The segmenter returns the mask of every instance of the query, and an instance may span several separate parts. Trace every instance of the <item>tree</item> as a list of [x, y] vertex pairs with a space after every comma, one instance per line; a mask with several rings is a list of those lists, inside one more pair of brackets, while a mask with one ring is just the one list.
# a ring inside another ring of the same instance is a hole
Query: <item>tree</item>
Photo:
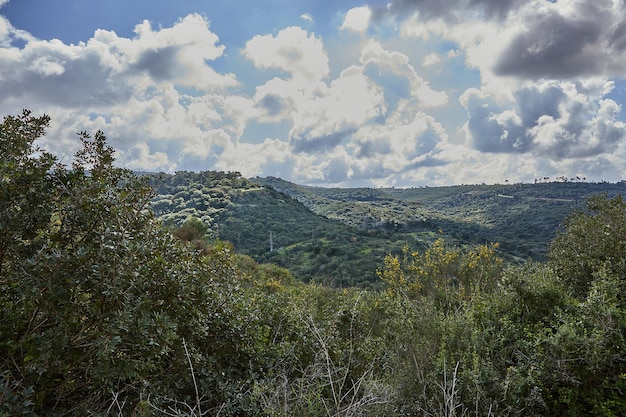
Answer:
[[46, 115], [39, 117], [32, 116], [30, 111], [24, 110], [20, 116], [6, 116], [0, 127], [0, 275], [6, 268], [6, 264], [33, 253], [41, 243], [40, 233], [48, 226], [52, 212], [52, 201], [54, 197], [51, 172], [57, 160], [54, 156], [33, 144], [42, 135], [50, 120]]
[[622, 279], [626, 278], [626, 204], [620, 195], [610, 199], [605, 195], [598, 195], [588, 198], [586, 209], [573, 214], [566, 220], [563, 230], [559, 232], [550, 247], [549, 256], [550, 262], [559, 277], [570, 289], [574, 295], [580, 298], [585, 298], [595, 278], [595, 274], [600, 271], [608, 271]]
[[26, 110], [20, 117], [6, 117], [0, 128], [1, 163], [0, 208], [2, 215], [0, 295], [0, 415], [26, 412], [86, 415], [106, 410], [111, 403], [112, 393], [124, 404], [124, 414], [138, 408], [151, 394], [151, 402], [157, 405], [169, 398], [185, 401], [196, 399], [195, 387], [203, 391], [205, 409], [218, 408], [230, 401], [233, 415], [243, 406], [233, 400], [264, 356], [255, 354], [260, 327], [252, 306], [244, 301], [244, 293], [233, 278], [236, 274], [228, 246], [218, 248], [202, 258], [182, 244], [163, 228], [148, 208], [152, 194], [146, 180], [114, 165], [114, 152], [101, 131], [92, 137], [84, 132], [78, 135], [83, 145], [70, 169], [56, 163], [56, 158], [32, 145], [46, 131], [48, 116], [34, 117]]

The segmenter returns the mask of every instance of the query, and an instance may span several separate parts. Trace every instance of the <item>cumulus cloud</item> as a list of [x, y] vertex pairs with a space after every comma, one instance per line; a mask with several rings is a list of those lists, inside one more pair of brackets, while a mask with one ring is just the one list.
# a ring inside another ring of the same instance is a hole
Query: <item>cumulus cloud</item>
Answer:
[[560, 6], [560, 2], [525, 13], [525, 28], [514, 37], [499, 58], [494, 68], [496, 73], [534, 79], [545, 78], [569, 78], [593, 75], [621, 75], [626, 69], [625, 7], [623, 3], [610, 0], [580, 0], [571, 3], [570, 7]]
[[[228, 87], [236, 85], [235, 76], [218, 74], [206, 65], [206, 61], [215, 59], [223, 54], [223, 47], [217, 45], [218, 37], [209, 31], [207, 21], [199, 15], [193, 14], [182, 19], [170, 28], [153, 30], [150, 23], [146, 21], [136, 26], [134, 38], [123, 38], [110, 31], [97, 30], [92, 38], [86, 43], [68, 45], [58, 40], [40, 40], [28, 37], [24, 48], [5, 48], [0, 55], [0, 68], [3, 74], [0, 78], [0, 88], [3, 92], [3, 101], [10, 99], [64, 107], [101, 107], [124, 103], [152, 83], [169, 82], [205, 90]], [[16, 31], [8, 30], [5, 39]]]
[[475, 149], [484, 152], [530, 154], [556, 159], [589, 157], [613, 152], [626, 137], [626, 125], [618, 119], [620, 108], [614, 101], [603, 97], [612, 89], [613, 84], [599, 80], [585, 83], [564, 81], [559, 82], [549, 81], [533, 86], [529, 86], [515, 92], [511, 101], [498, 101], [476, 89], [469, 89], [459, 99], [468, 112], [468, 120], [465, 126], [468, 143]]
[[[514, 172], [518, 180], [528, 181], [534, 175], [565, 175], [586, 170], [581, 176], [622, 178], [619, 158], [624, 157], [625, 128], [621, 107], [608, 96], [614, 85], [610, 77], [622, 78], [626, 68], [624, 30], [625, 11], [623, 2], [579, 0], [568, 2], [541, 1], [509, 2], [500, 12], [487, 15], [477, 11], [489, 2], [478, 2], [463, 11], [471, 13], [446, 12], [428, 8], [428, 2], [413, 2], [405, 4], [405, 15], [395, 14], [394, 18], [401, 19], [401, 34], [428, 42], [432, 38], [454, 42], [456, 54], [465, 58], [465, 65], [480, 72], [480, 84], [460, 95], [460, 102], [467, 112], [467, 120], [463, 127], [467, 147], [463, 157], [464, 164], [458, 165], [448, 158], [447, 170], [457, 172], [461, 170], [476, 179], [490, 177], [480, 167], [490, 166], [492, 177], [500, 180]], [[601, 169], [596, 160], [609, 164]], [[517, 159], [533, 161], [520, 163]]]
[[447, 141], [447, 136], [443, 128], [433, 117], [418, 111], [410, 121], [405, 121], [405, 115], [398, 111], [382, 125], [374, 125], [360, 130], [356, 137], [354, 153], [361, 159], [359, 171], [364, 173], [372, 170], [372, 166], [381, 175], [395, 174], [422, 167], [441, 165], [446, 163], [440, 156], [440, 145]]
[[13, 98], [20, 101], [71, 107], [87, 105], [108, 105], [127, 100], [132, 95], [127, 81], [120, 80], [120, 83], [112, 83], [110, 79], [114, 77], [118, 70], [108, 62], [107, 54], [101, 54], [101, 49], [85, 45], [66, 45], [56, 39], [51, 41], [31, 41], [22, 49], [15, 48], [0, 56], [0, 65], [3, 75], [0, 79], [0, 88], [3, 92], [2, 102]]
[[505, 19], [508, 15], [526, 2], [525, 0], [412, 0], [393, 0], [384, 7], [374, 7], [373, 15], [377, 19], [381, 19], [388, 16], [403, 18], [411, 14], [418, 14], [422, 20], [427, 20], [441, 18], [449, 22], [455, 22], [479, 15], [489, 20], [494, 19], [500, 20]]
[[361, 64], [366, 67], [367, 74], [381, 85], [385, 87], [385, 91], [393, 92], [399, 97], [415, 99], [424, 107], [436, 107], [441, 106], [447, 103], [448, 97], [445, 92], [433, 90], [425, 80], [418, 75], [414, 67], [410, 64], [408, 56], [399, 52], [386, 50], [379, 42], [372, 40], [363, 48], [360, 60]]
[[195, 13], [182, 19], [172, 27], [154, 31], [149, 21], [145, 21], [135, 27], [137, 38], [126, 47], [125, 51], [128, 55], [132, 68], [148, 72], [155, 81], [171, 81], [181, 85], [205, 89], [212, 84], [222, 86], [235, 84], [231, 76], [219, 76], [206, 65], [207, 61], [215, 60], [223, 54], [224, 46], [218, 44], [218, 37], [210, 31], [206, 19]]
[[269, 35], [257, 35], [247, 42], [243, 51], [244, 56], [253, 62], [257, 68], [266, 69], [277, 69], [290, 74], [293, 78], [308, 82], [324, 79], [329, 74], [328, 58], [323, 48], [322, 41], [299, 27], [291, 26], [278, 32], [277, 36]]
[[291, 175], [291, 171], [293, 163], [292, 153], [288, 143], [278, 139], [266, 138], [260, 143], [238, 143], [229, 145], [220, 155], [219, 159], [216, 163], [215, 168], [228, 171], [240, 171], [244, 176], [251, 177], [259, 175], [267, 175], [284, 176]]
[[[232, 74], [219, 74], [206, 64], [222, 55], [224, 47], [217, 45], [218, 37], [210, 32], [207, 20], [194, 14], [181, 19], [170, 28], [153, 29], [148, 21], [136, 26], [134, 38], [123, 38], [110, 31], [98, 30], [88, 42], [70, 46], [58, 40], [44, 41], [18, 33], [26, 42], [21, 48], [10, 46], [0, 49], [0, 90], [4, 92], [0, 100], [0, 110], [9, 113], [26, 105], [36, 111], [40, 109], [52, 116], [52, 126], [42, 145], [60, 155], [68, 163], [77, 145], [73, 132], [103, 130], [118, 153], [118, 163], [133, 169], [172, 171], [176, 169], [208, 169], [211, 161], [240, 136], [245, 120], [236, 99], [218, 94], [238, 82]], [[195, 89], [194, 97], [180, 92], [180, 86]], [[10, 26], [4, 38], [16, 35]]]
[[437, 64], [441, 62], [441, 58], [439, 54], [435, 53], [431, 53], [427, 55], [424, 58], [422, 65], [425, 66], [431, 66]]
[[366, 31], [369, 25], [372, 14], [372, 10], [367, 6], [351, 8], [346, 14], [345, 18], [340, 28], [342, 30], [347, 30], [355, 32], [360, 32], [362, 33]]
[[292, 177], [308, 183], [313, 182], [343, 184], [359, 181], [365, 184], [380, 180], [390, 175], [402, 175], [412, 169], [427, 169], [434, 166], [444, 166], [448, 161], [442, 157], [440, 146], [448, 139], [445, 130], [433, 117], [426, 114], [424, 110], [445, 105], [449, 99], [446, 93], [432, 89], [426, 81], [420, 77], [405, 54], [387, 49], [378, 41], [368, 41], [362, 48], [358, 63], [346, 67], [335, 79], [304, 84], [287, 74], [282, 78], [276, 77], [256, 88], [252, 108], [248, 113], [251, 118], [262, 123], [276, 123], [289, 122], [288, 142], [294, 163]]
[[153, 171], [157, 172], [164, 171], [171, 171], [174, 166], [165, 152], [157, 152], [151, 153], [148, 143], [138, 143], [125, 152], [120, 156], [118, 158], [123, 161], [126, 168], [145, 171]]
[[[45, 147], [69, 159], [77, 145], [74, 132], [104, 130], [118, 153], [118, 163], [130, 168], [152, 170], [205, 169], [229, 143], [237, 141], [243, 131], [246, 118], [236, 97], [221, 94], [239, 83], [233, 74], [218, 74], [208, 63], [223, 55], [224, 47], [218, 44], [218, 37], [209, 30], [208, 20], [192, 13], [168, 28], [154, 28], [146, 20], [135, 27], [135, 36], [131, 38], [120, 37], [114, 31], [96, 30], [93, 37], [86, 42], [69, 45], [58, 40], [44, 41], [18, 31], [11, 26], [0, 35], [0, 92], [0, 112], [13, 113], [26, 105], [36, 111], [46, 112], [52, 116], [53, 124], [48, 135], [42, 142]], [[22, 47], [11, 46], [17, 36], [23, 43]], [[194, 92], [192, 96], [181, 92], [181, 88]]]
[[[420, 110], [442, 105], [447, 102], [447, 94], [432, 89], [417, 73], [406, 55], [385, 49], [379, 42], [369, 41], [362, 49], [359, 65], [352, 65], [345, 69], [331, 83], [317, 82], [304, 86], [290, 78], [274, 78], [255, 90], [253, 117], [264, 123], [278, 123], [284, 120], [290, 120], [289, 142], [294, 152], [325, 156], [342, 148], [354, 159], [364, 156], [372, 149], [379, 149], [390, 145], [388, 132], [397, 126], [416, 132], [413, 123], [415, 116]], [[378, 143], [361, 141], [356, 147], [354, 140], [378, 125], [380, 135], [376, 135]], [[359, 168], [346, 170], [346, 176], [357, 175]], [[322, 158], [316, 168], [317, 173], [322, 166], [330, 169], [330, 165], [324, 163]], [[339, 166], [348, 166], [335, 161], [335, 174]], [[321, 178], [326, 178], [327, 174], [321, 173]], [[339, 175], [330, 175], [337, 180]], [[390, 158], [388, 165], [394, 165]]]
[[273, 78], [264, 84], [256, 88], [256, 92], [253, 98], [253, 107], [249, 114], [258, 120], [263, 123], [279, 123], [283, 120], [290, 118], [292, 111], [296, 110], [296, 102], [302, 100], [304, 95], [304, 91], [311, 91], [299, 89], [297, 83], [278, 78]]
[[298, 112], [293, 114], [294, 124], [290, 134], [295, 151], [321, 151], [337, 145], [360, 126], [377, 117], [383, 113], [384, 102], [382, 89], [371, 81], [357, 67], [352, 67], [343, 71], [339, 78], [333, 80], [328, 88], [323, 90], [323, 96], [313, 97]]
[[311, 14], [309, 13], [305, 13], [301, 15], [300, 18], [302, 20], [309, 23], [314, 23], [314, 20]]
[[[194, 13], [165, 28], [141, 21], [130, 38], [99, 29], [89, 41], [70, 46], [58, 40], [41, 40], [15, 28], [0, 15], [0, 112], [15, 113], [24, 105], [52, 115], [53, 125], [43, 145], [61, 155], [71, 155], [75, 131], [103, 129], [118, 152], [118, 162], [127, 168], [159, 171], [222, 169], [241, 171], [245, 176], [276, 175], [299, 182], [329, 185], [405, 185], [532, 180], [533, 176], [582, 175], [591, 178], [621, 178], [626, 150], [626, 126], [606, 75], [623, 73], [626, 42], [623, 2], [616, 0], [550, 2], [543, 0], [394, 0], [383, 9], [373, 5], [354, 8], [335, 15], [345, 17], [332, 36], [313, 33], [296, 26], [251, 37], [238, 56], [228, 56], [206, 18]], [[242, 79], [214, 68], [227, 68], [231, 58], [245, 63]], [[312, 27], [313, 15], [303, 14], [300, 23]], [[393, 18], [391, 26], [373, 28], [385, 18]], [[390, 32], [417, 39], [388, 38]]]
[[349, 139], [340, 141], [335, 147], [327, 149], [324, 153], [302, 153], [297, 167], [299, 177], [309, 183], [322, 183], [338, 185], [360, 184], [365, 185], [382, 185], [407, 184], [418, 171], [424, 175], [426, 171], [441, 170], [445, 171], [446, 167], [457, 158], [447, 141], [447, 135], [443, 127], [431, 116], [418, 110], [411, 120], [407, 121], [405, 112], [395, 111], [381, 123], [372, 123], [361, 126], [349, 135]]
[[524, 1], [470, 0], [465, 1], [397, 0], [385, 8], [379, 8], [375, 14], [379, 20], [384, 16], [391, 16], [402, 21], [402, 31], [405, 35], [427, 39], [432, 34], [454, 40], [468, 52], [468, 62], [482, 71], [492, 71], [495, 75], [537, 80], [544, 78], [556, 79], [595, 76], [621, 76], [626, 69], [626, 7], [623, 2], [614, 0], [575, 0], [567, 2], [539, 0]]

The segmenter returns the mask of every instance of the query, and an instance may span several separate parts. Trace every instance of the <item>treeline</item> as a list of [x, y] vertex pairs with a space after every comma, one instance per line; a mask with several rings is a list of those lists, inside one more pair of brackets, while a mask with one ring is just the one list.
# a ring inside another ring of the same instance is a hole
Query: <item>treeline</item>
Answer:
[[385, 289], [374, 291], [335, 288], [298, 282], [284, 269], [235, 252], [227, 242], [206, 240], [201, 248], [191, 242], [201, 234], [203, 222], [187, 224], [198, 233], [183, 233], [164, 226], [149, 208], [152, 196], [151, 178], [141, 178], [114, 166], [113, 152], [102, 133], [79, 135], [83, 145], [71, 167], [61, 166], [56, 157], [33, 145], [46, 129], [48, 118], [24, 114], [4, 118], [0, 131], [0, 415], [153, 416], [169, 415], [270, 416], [464, 416], [623, 415], [626, 405], [626, 313], [626, 203], [620, 198], [590, 198], [585, 210], [572, 215], [552, 243], [547, 262], [505, 267], [494, 244], [462, 249], [437, 240], [425, 250], [407, 249], [385, 258], [377, 273]]

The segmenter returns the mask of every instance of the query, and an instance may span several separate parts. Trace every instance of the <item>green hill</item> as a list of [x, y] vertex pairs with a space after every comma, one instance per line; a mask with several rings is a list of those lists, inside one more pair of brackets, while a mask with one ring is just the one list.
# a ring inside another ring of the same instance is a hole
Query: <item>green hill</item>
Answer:
[[233, 174], [204, 172], [199, 174], [180, 172], [175, 175], [161, 175], [154, 185], [156, 195], [153, 200], [153, 209], [166, 225], [173, 227], [182, 226], [188, 219], [199, 219], [208, 229], [206, 238], [213, 239], [217, 238], [231, 242], [238, 253], [250, 255], [259, 262], [276, 264], [288, 268], [299, 280], [314, 281], [335, 286], [380, 286], [375, 270], [382, 267], [384, 256], [391, 252], [399, 253], [406, 242], [405, 236], [374, 229], [370, 230], [355, 227], [315, 213], [299, 201], [268, 187], [263, 187]]
[[383, 230], [407, 235], [407, 242], [420, 237], [420, 232], [435, 232], [442, 235], [451, 243], [471, 245], [498, 242], [503, 255], [510, 259], [528, 259], [543, 260], [548, 248], [548, 244], [568, 214], [574, 210], [582, 208], [585, 200], [589, 195], [605, 193], [610, 197], [626, 193], [626, 183], [614, 183], [555, 182], [534, 184], [494, 185], [467, 185], [444, 187], [428, 187], [401, 189], [390, 188], [378, 189], [357, 188], [343, 189], [300, 186], [277, 178], [254, 178], [257, 183], [274, 188], [299, 200], [316, 213], [365, 230]]
[[189, 219], [199, 219], [208, 229], [206, 238], [230, 241], [237, 252], [252, 256], [257, 262], [272, 263], [289, 269], [297, 279], [339, 286], [377, 287], [381, 284], [375, 272], [382, 267], [385, 254], [400, 254], [405, 244], [414, 250], [425, 250], [436, 238], [443, 237], [447, 243], [462, 246], [499, 242], [500, 256], [512, 262], [519, 262], [526, 259], [543, 260], [551, 240], [567, 215], [583, 206], [586, 196], [605, 192], [610, 196], [625, 193], [626, 183], [554, 183], [502, 185], [468, 185], [448, 187], [428, 187], [404, 189], [330, 188], [303, 186], [272, 177], [245, 179], [239, 173], [207, 172], [197, 173], [179, 172], [174, 175], [161, 175], [155, 183], [154, 211], [166, 223], [176, 228]]

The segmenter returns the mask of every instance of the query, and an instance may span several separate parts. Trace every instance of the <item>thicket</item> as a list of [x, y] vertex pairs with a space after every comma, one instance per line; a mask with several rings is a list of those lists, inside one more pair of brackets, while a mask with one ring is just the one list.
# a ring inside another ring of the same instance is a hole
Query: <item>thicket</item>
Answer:
[[234, 252], [229, 242], [206, 242], [204, 222], [191, 221], [176, 230], [162, 226], [149, 207], [152, 196], [150, 181], [114, 166], [114, 154], [102, 132], [78, 135], [83, 145], [71, 167], [62, 166], [54, 156], [36, 146], [50, 119], [25, 113], [4, 118], [0, 130], [0, 415], [155, 416], [167, 415], [276, 416], [459, 416], [623, 415], [626, 408], [625, 280], [626, 204], [621, 198], [593, 197], [585, 210], [572, 215], [553, 242], [547, 262], [505, 267], [493, 244], [460, 249], [438, 240], [426, 250], [405, 249], [399, 255], [389, 255], [377, 271], [385, 290], [338, 289], [300, 283], [283, 269]]

